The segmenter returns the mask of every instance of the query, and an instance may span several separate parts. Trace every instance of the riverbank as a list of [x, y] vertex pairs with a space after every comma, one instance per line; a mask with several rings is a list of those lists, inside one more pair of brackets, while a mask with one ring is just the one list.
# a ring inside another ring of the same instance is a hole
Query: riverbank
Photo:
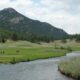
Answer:
[[77, 57], [73, 58], [69, 60], [64, 61], [59, 64], [58, 68], [61, 73], [69, 77], [73, 78], [77, 80], [80, 80], [80, 57]]
[[8, 48], [1, 48], [0, 51], [0, 63], [12, 63], [12, 64], [20, 62], [26, 62], [35, 60], [40, 59], [45, 59], [57, 57], [64, 56], [66, 52], [67, 51], [58, 49], [57, 50], [52, 47], [42, 47], [36, 48], [38, 47], [34, 48], [25, 48], [11, 47], [13, 48], [9, 47], [10, 48], [6, 47]]

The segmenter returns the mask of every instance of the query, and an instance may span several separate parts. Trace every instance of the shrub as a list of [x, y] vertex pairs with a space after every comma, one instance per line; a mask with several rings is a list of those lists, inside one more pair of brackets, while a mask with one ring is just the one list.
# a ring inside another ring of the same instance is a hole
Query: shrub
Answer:
[[60, 49], [65, 49], [65, 47], [61, 46]]
[[71, 47], [67, 47], [67, 51], [69, 52], [73, 52], [72, 51]]
[[63, 43], [66, 43], [67, 41], [68, 40], [64, 39], [60, 41]]
[[10, 63], [13, 64], [17, 63], [16, 62], [15, 57], [13, 57]]

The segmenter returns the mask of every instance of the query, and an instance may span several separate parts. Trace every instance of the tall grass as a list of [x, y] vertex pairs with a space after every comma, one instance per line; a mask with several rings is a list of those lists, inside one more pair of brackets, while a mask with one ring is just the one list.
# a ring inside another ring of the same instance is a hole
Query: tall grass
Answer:
[[80, 80], [80, 57], [75, 57], [77, 58], [73, 58], [69, 60], [64, 61], [59, 64], [59, 70], [62, 74], [66, 74], [64, 75], [77, 79], [75, 80]]

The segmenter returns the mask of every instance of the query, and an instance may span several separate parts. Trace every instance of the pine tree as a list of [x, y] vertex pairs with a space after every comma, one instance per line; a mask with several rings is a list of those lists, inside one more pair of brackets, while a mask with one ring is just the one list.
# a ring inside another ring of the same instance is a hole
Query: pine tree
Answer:
[[13, 41], [17, 41], [18, 39], [18, 35], [14, 33], [14, 35], [13, 33], [11, 38]]

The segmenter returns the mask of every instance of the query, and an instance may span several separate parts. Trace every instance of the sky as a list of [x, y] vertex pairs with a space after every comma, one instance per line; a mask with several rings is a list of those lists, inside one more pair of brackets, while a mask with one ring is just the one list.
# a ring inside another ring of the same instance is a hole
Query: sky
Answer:
[[80, 0], [0, 0], [0, 10], [2, 10], [2, 9], [10, 7], [15, 9], [19, 12], [27, 17], [31, 18], [32, 19], [39, 20], [43, 22], [47, 22], [56, 27], [60, 28], [64, 30], [68, 33], [71, 34], [80, 33]]

